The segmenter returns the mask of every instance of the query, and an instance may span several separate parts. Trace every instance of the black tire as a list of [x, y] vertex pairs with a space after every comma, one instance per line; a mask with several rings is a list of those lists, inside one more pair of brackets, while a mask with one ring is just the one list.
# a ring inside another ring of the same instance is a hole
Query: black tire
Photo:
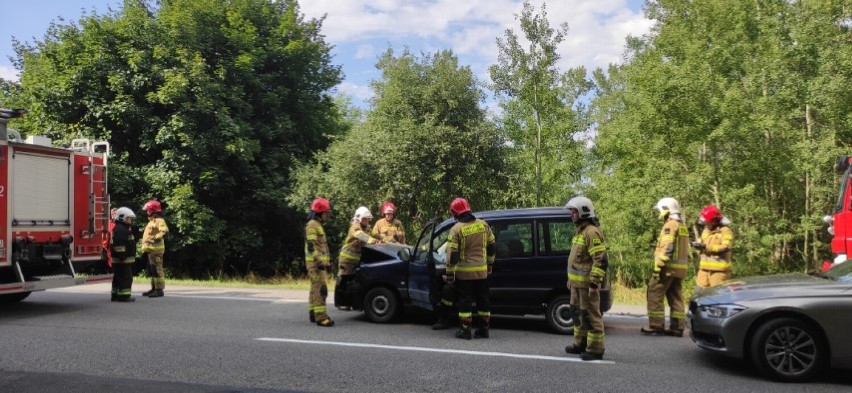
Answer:
[[573, 334], [573, 323], [569, 309], [570, 303], [570, 295], [564, 294], [555, 297], [549, 302], [546, 311], [545, 317], [549, 327], [556, 333], [567, 335]]
[[397, 317], [401, 310], [401, 301], [393, 291], [384, 287], [377, 287], [368, 291], [365, 296], [363, 304], [364, 312], [371, 321], [379, 323], [385, 323], [393, 321]]
[[828, 357], [828, 350], [820, 331], [810, 324], [798, 319], [790, 318], [777, 318], [765, 322], [759, 326], [752, 337], [750, 355], [756, 367], [767, 377], [777, 381], [786, 382], [803, 382], [811, 379], [818, 375], [823, 369]]
[[32, 293], [28, 291], [29, 292], [22, 292], [10, 294], [6, 294], [0, 295], [0, 305], [7, 304], [12, 304], [17, 303], [23, 300], [28, 297]]

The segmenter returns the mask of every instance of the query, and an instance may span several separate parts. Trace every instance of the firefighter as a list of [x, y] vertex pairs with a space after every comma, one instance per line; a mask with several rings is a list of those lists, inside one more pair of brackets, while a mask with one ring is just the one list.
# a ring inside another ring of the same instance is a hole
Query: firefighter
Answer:
[[331, 213], [331, 204], [326, 198], [317, 198], [312, 203], [310, 209], [309, 220], [305, 228], [305, 237], [306, 241], [305, 252], [306, 267], [311, 284], [309, 298], [309, 320], [323, 327], [330, 327], [334, 325], [334, 321], [330, 319], [327, 313], [326, 300], [328, 294], [327, 281], [327, 275], [331, 268], [327, 238], [323, 226], [327, 221]]
[[383, 218], [377, 221], [372, 231], [372, 236], [377, 238], [386, 243], [394, 243], [405, 244], [405, 235], [403, 225], [396, 217], [396, 208], [394, 204], [388, 201], [382, 205], [380, 210], [383, 216]]
[[732, 257], [733, 233], [729, 226], [730, 222], [715, 205], [708, 205], [701, 210], [700, 219], [705, 225], [701, 235], [701, 239], [691, 244], [700, 252], [700, 263], [696, 281], [697, 287], [704, 288], [717, 285], [730, 278], [732, 266]]
[[131, 289], [133, 277], [132, 268], [136, 255], [136, 243], [131, 226], [132, 221], [136, 216], [132, 210], [126, 207], [122, 207], [116, 210], [115, 219], [115, 224], [110, 235], [110, 253], [114, 274], [112, 284], [111, 301], [120, 302], [133, 302], [136, 300], [131, 295]]
[[460, 327], [455, 336], [461, 339], [471, 339], [472, 311], [474, 301], [477, 308], [477, 315], [482, 324], [476, 329], [474, 336], [478, 338], [490, 338], [490, 306], [488, 277], [491, 273], [495, 257], [495, 237], [489, 225], [484, 221], [476, 218], [471, 212], [471, 208], [467, 200], [463, 198], [457, 198], [450, 203], [450, 211], [457, 222], [450, 230], [447, 248], [447, 282], [454, 285], [458, 298], [458, 312]]
[[574, 329], [574, 344], [566, 347], [565, 351], [570, 354], [580, 354], [582, 360], [601, 360], [605, 351], [604, 338], [604, 326], [600, 308], [600, 288], [603, 284], [608, 264], [604, 234], [599, 229], [592, 201], [586, 197], [578, 196], [569, 200], [565, 206], [571, 213], [571, 218], [575, 225], [575, 234], [572, 239], [572, 245], [568, 260], [568, 286], [570, 290], [570, 308]]
[[164, 237], [168, 234], [169, 229], [162, 215], [162, 204], [154, 198], [146, 203], [143, 207], [147, 214], [149, 221], [144, 230], [142, 238], [142, 252], [147, 253], [148, 259], [148, 270], [151, 277], [151, 289], [142, 294], [150, 298], [164, 297], [165, 278], [163, 267], [163, 258], [165, 251]]
[[[354, 279], [355, 270], [360, 264], [361, 250], [364, 245], [380, 243], [379, 239], [370, 235], [371, 232], [370, 223], [373, 217], [369, 209], [364, 206], [360, 206], [356, 211], [352, 219], [350, 227], [348, 231], [347, 236], [338, 258], [339, 275], [336, 285], [336, 291], [346, 291], [349, 283]], [[341, 310], [349, 311], [350, 307], [340, 307]]]
[[[683, 280], [686, 276], [689, 253], [689, 232], [683, 221], [679, 204], [674, 198], [666, 197], [659, 200], [655, 207], [659, 212], [658, 219], [663, 220], [664, 224], [658, 237], [657, 244], [654, 254], [654, 272], [651, 276], [647, 290], [647, 302], [649, 326], [640, 328], [641, 333], [647, 335], [668, 335], [682, 337], [685, 324], [685, 311], [682, 287]], [[670, 311], [670, 328], [666, 331], [665, 324], [664, 298], [668, 300]]]

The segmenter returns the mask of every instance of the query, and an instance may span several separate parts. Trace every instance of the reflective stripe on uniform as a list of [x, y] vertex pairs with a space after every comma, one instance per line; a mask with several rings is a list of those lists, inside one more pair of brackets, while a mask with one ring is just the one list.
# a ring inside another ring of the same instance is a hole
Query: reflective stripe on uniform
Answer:
[[601, 345], [604, 341], [605, 334], [602, 332], [598, 333], [589, 331], [587, 334], [587, 341], [589, 346], [593, 346], [594, 343], [601, 343]]
[[589, 248], [588, 252], [590, 253], [588, 254], [593, 254], [606, 251], [606, 247], [603, 245], [598, 245], [600, 246], [596, 246]]
[[675, 311], [671, 313], [671, 317], [675, 319], [685, 319], [685, 313], [680, 311]]
[[470, 312], [459, 312], [458, 314], [459, 318], [470, 318], [472, 317], [472, 313]]
[[702, 260], [700, 262], [700, 268], [703, 269], [708, 268], [708, 269], [712, 268], [719, 269], [728, 269], [732, 267], [732, 263], [727, 261]]
[[340, 257], [348, 260], [359, 261], [360, 259], [360, 253], [356, 254], [348, 251], [346, 249], [342, 249], [340, 253]]
[[480, 272], [487, 271], [487, 265], [482, 264], [484, 265], [465, 266], [459, 265], [454, 266], [454, 271], [459, 272]]

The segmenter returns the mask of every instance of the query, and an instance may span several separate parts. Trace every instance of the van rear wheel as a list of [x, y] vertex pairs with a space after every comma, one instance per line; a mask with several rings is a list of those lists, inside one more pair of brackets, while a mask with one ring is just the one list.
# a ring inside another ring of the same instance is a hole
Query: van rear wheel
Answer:
[[363, 307], [366, 315], [371, 321], [379, 323], [385, 323], [393, 321], [397, 317], [401, 310], [401, 301], [394, 292], [387, 288], [381, 287], [377, 287], [368, 291], [364, 298]]
[[573, 323], [570, 311], [570, 295], [564, 294], [555, 297], [548, 303], [545, 316], [549, 326], [555, 333], [568, 335], [573, 333]]

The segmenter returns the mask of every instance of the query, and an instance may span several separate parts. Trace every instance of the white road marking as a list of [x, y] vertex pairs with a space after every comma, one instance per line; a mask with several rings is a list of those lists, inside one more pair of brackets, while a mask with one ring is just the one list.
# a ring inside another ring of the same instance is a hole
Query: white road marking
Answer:
[[174, 294], [169, 294], [166, 296], [174, 297], [189, 298], [204, 299], [227, 300], [257, 301], [265, 302], [278, 303], [307, 303], [307, 300], [287, 299], [265, 298], [244, 297], [232, 296], [218, 296], [196, 295]]
[[504, 357], [522, 359], [545, 360], [565, 362], [576, 362], [598, 364], [615, 364], [615, 362], [607, 360], [584, 361], [577, 357], [561, 357], [537, 355], [517, 354], [512, 353], [476, 351], [449, 349], [427, 348], [422, 347], [400, 346], [343, 342], [325, 341], [262, 337], [254, 340], [269, 342], [275, 342], [305, 344], [324, 345], [350, 347], [382, 349], [427, 352], [457, 354], [479, 356]]

